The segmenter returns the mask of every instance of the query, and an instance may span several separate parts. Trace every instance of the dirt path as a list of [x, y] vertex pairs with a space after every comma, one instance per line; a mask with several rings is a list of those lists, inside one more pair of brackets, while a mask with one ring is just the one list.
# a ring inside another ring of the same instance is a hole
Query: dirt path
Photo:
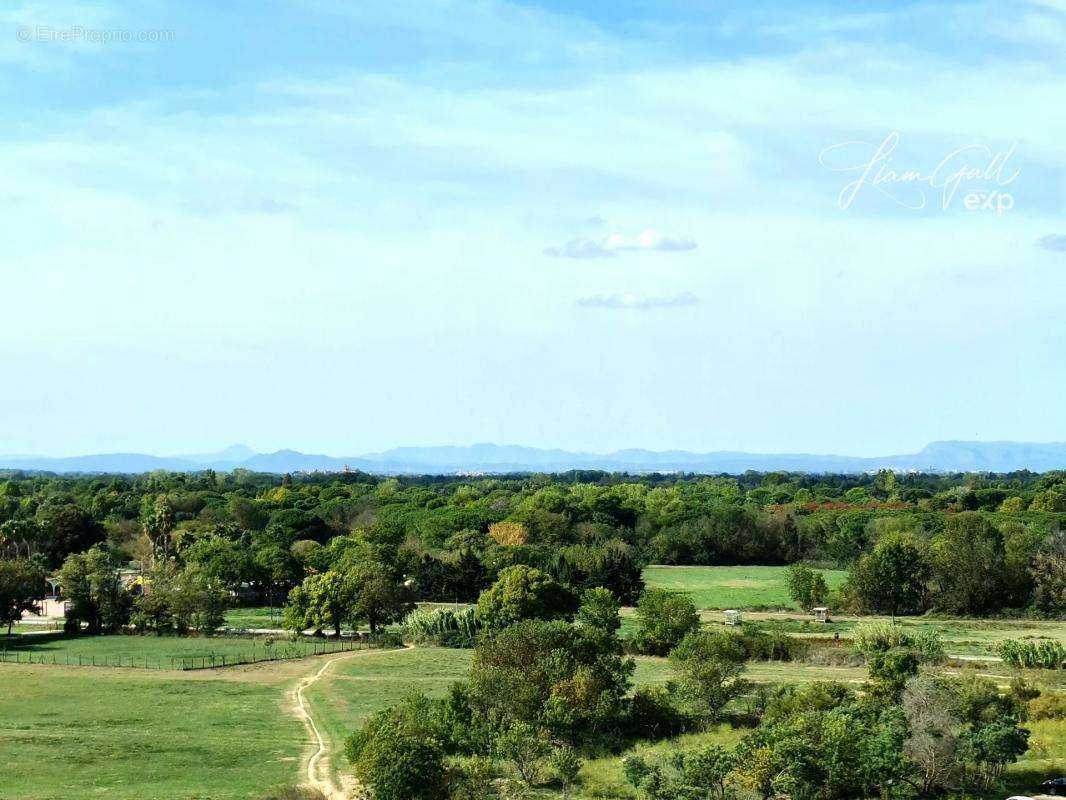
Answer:
[[366, 650], [347, 653], [330, 658], [316, 671], [300, 680], [294, 692], [294, 714], [304, 722], [312, 736], [312, 744], [316, 749], [307, 760], [305, 772], [306, 785], [318, 790], [329, 800], [349, 800], [350, 793], [334, 783], [330, 774], [328, 752], [326, 741], [312, 715], [304, 696], [305, 690], [317, 682], [329, 669], [337, 661], [373, 654], [398, 653], [411, 649], [409, 645], [403, 649], [387, 650]]

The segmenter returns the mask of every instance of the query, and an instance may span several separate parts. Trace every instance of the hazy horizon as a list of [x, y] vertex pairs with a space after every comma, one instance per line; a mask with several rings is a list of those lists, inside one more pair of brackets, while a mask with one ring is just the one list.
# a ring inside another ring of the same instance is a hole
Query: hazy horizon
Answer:
[[315, 450], [289, 445], [269, 450], [238, 442], [220, 447], [193, 451], [169, 452], [140, 449], [113, 451], [50, 453], [0, 453], [4, 457], [61, 459], [100, 455], [145, 455], [163, 458], [204, 458], [222, 455], [239, 448], [247, 448], [249, 455], [265, 455], [288, 451], [309, 455], [322, 455], [334, 458], [353, 457], [367, 457], [404, 450], [471, 449], [483, 447], [500, 448], [516, 448], [543, 451], [557, 451], [573, 454], [601, 456], [628, 451], [641, 451], [653, 453], [679, 452], [697, 455], [723, 452], [756, 455], [792, 455], [837, 456], [852, 458], [874, 458], [888, 456], [918, 454], [930, 445], [949, 443], [954, 444], [1051, 446], [1066, 445], [1066, 441], [1026, 442], [1015, 440], [955, 440], [939, 439], [908, 449], [862, 453], [854, 452], [835, 452], [827, 450], [791, 451], [782, 449], [759, 451], [744, 448], [711, 450], [697, 450], [685, 447], [656, 449], [632, 445], [605, 451], [598, 451], [516, 442], [472, 442], [468, 443], [404, 444], [371, 450], [334, 451], [330, 450]]

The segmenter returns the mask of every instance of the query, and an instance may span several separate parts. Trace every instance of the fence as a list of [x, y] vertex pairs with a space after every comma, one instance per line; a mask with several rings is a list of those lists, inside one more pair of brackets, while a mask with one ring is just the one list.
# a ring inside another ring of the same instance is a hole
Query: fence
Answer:
[[45, 653], [26, 649], [0, 650], [0, 663], [148, 669], [166, 669], [183, 671], [231, 667], [271, 661], [290, 660], [336, 653], [374, 649], [388, 649], [392, 643], [365, 638], [328, 642], [309, 640], [279, 641], [272, 645], [264, 645], [259, 651], [253, 646], [250, 652], [154, 657], [150, 656], [93, 654], [58, 652]]

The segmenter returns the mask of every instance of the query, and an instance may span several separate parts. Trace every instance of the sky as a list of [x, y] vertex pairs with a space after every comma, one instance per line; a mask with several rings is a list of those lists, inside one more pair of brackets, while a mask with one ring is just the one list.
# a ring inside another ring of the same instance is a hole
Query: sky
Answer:
[[989, 0], [985, 2], [728, 2], [684, 0], [505, 2], [501, 0], [255, 0], [116, 3], [18, 0], [0, 5], [0, 453], [59, 455], [131, 451], [163, 454], [208, 451], [236, 443], [347, 456], [397, 446], [491, 442], [603, 452], [625, 447], [872, 455], [913, 452], [934, 439], [1066, 441], [1066, 0]]

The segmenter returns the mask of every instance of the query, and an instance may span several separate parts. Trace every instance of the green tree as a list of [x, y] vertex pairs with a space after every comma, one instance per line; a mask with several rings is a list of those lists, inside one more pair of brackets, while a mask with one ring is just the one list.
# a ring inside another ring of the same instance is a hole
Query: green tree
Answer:
[[631, 659], [624, 658], [607, 643], [601, 631], [559, 622], [525, 620], [477, 643], [470, 671], [470, 704], [480, 719], [497, 728], [504, 728], [516, 722], [547, 728], [562, 736], [575, 736], [581, 733], [595, 733], [617, 726], [623, 714], [634, 664]]
[[84, 553], [69, 555], [59, 573], [62, 595], [70, 604], [66, 617], [66, 627], [76, 633], [84, 622], [89, 633], [117, 632], [130, 620], [131, 596], [122, 587], [111, 557], [102, 547], [93, 547]]
[[532, 788], [539, 783], [542, 770], [542, 763], [552, 750], [546, 733], [525, 722], [517, 721], [508, 725], [499, 735], [494, 744], [494, 750], [497, 757], [512, 763], [519, 778], [526, 787]]
[[586, 591], [581, 598], [581, 603], [577, 615], [577, 622], [583, 625], [603, 631], [611, 635], [616, 635], [621, 626], [619, 611], [620, 607], [612, 592], [603, 588], [593, 588]]
[[799, 606], [803, 611], [808, 611], [823, 604], [828, 596], [828, 588], [823, 575], [819, 572], [801, 564], [793, 564], [788, 569], [787, 577], [790, 596]]
[[583, 763], [574, 748], [565, 744], [554, 748], [549, 758], [550, 765], [562, 786], [562, 792], [564, 800], [569, 796], [569, 789], [576, 781]]
[[139, 630], [153, 630], [159, 634], [174, 631], [181, 633], [194, 629], [210, 634], [223, 624], [227, 595], [221, 581], [207, 573], [198, 563], [181, 568], [169, 560], [159, 562], [144, 575], [144, 592], [134, 601], [132, 619]]
[[374, 561], [365, 561], [353, 567], [345, 576], [352, 589], [350, 616], [356, 620], [366, 620], [372, 633], [376, 633], [380, 626], [400, 620], [414, 608], [412, 589], [399, 581], [382, 563]]
[[686, 635], [670, 653], [670, 665], [677, 677], [679, 694], [697, 716], [711, 723], [720, 717], [728, 703], [746, 691], [747, 683], [741, 677], [745, 669], [746, 652], [742, 636], [733, 632], [706, 632], [695, 630]]
[[638, 652], [650, 655], [666, 656], [690, 631], [695, 630], [699, 624], [699, 617], [692, 599], [687, 595], [660, 589], [649, 589], [643, 593], [637, 607], [638, 628], [632, 642]]
[[942, 610], [959, 614], [982, 614], [999, 608], [1003, 604], [1005, 575], [1003, 539], [999, 531], [977, 512], [964, 512], [948, 516], [943, 531], [932, 540], [933, 572], [939, 590], [934, 596], [935, 605]]
[[1032, 511], [1055, 512], [1059, 512], [1066, 511], [1066, 494], [1052, 489], [1036, 493], [1028, 509]]
[[918, 539], [906, 534], [895, 534], [881, 538], [872, 551], [853, 564], [849, 574], [848, 586], [855, 596], [863, 613], [882, 613], [894, 616], [920, 614], [926, 610], [928, 601], [928, 583], [933, 573], [927, 549]]
[[35, 553], [42, 542], [42, 531], [40, 527], [33, 519], [9, 519], [0, 524], [0, 547], [6, 553], [17, 559], [21, 557], [28, 559]]
[[332, 629], [339, 638], [342, 625], [352, 618], [356, 599], [356, 587], [349, 577], [333, 569], [326, 572], [309, 576], [301, 584], [291, 590], [283, 616], [283, 623], [287, 629], [299, 633], [308, 628], [316, 630]]
[[1058, 533], [1042, 546], [1034, 557], [1028, 571], [1033, 583], [1033, 602], [1035, 607], [1042, 612], [1049, 614], [1060, 614], [1066, 611], [1066, 533]]
[[232, 591], [236, 591], [242, 583], [250, 580], [252, 576], [252, 566], [248, 549], [237, 542], [214, 534], [197, 540], [185, 551], [184, 556], [187, 563], [200, 565], [205, 575], [216, 578]]
[[476, 615], [479, 621], [490, 631], [497, 631], [523, 620], [541, 620], [572, 619], [578, 607], [578, 600], [574, 593], [542, 571], [523, 565], [515, 565], [502, 570], [496, 583], [480, 595], [477, 605]]
[[737, 770], [743, 783], [765, 796], [788, 796], [797, 800], [851, 800], [855, 798], [906, 796], [909, 764], [902, 752], [908, 725], [898, 709], [864, 701], [842, 686], [812, 684], [804, 687], [782, 686], [768, 704], [760, 726], [743, 740], [737, 751]]
[[74, 503], [65, 502], [59, 503], [48, 502], [37, 510], [37, 523], [39, 527], [39, 549], [45, 556], [48, 566], [53, 567], [60, 565], [69, 554], [83, 551], [102, 542], [104, 538], [103, 528], [92, 516], [89, 512]]
[[44, 583], [44, 574], [39, 568], [27, 559], [0, 559], [0, 625], [6, 624], [10, 636], [13, 623], [21, 620], [23, 612], [34, 612], [43, 593]]
[[169, 557], [171, 550], [171, 538], [175, 525], [175, 514], [173, 506], [166, 495], [159, 495], [149, 505], [147, 496], [145, 500], [145, 506], [142, 512], [142, 524], [144, 532], [151, 543], [155, 558], [160, 559]]
[[439, 742], [425, 731], [413, 726], [401, 715], [391, 709], [376, 714], [346, 740], [345, 752], [359, 781], [371, 790], [375, 800], [443, 800], [447, 794], [447, 776], [444, 764], [444, 752]]

